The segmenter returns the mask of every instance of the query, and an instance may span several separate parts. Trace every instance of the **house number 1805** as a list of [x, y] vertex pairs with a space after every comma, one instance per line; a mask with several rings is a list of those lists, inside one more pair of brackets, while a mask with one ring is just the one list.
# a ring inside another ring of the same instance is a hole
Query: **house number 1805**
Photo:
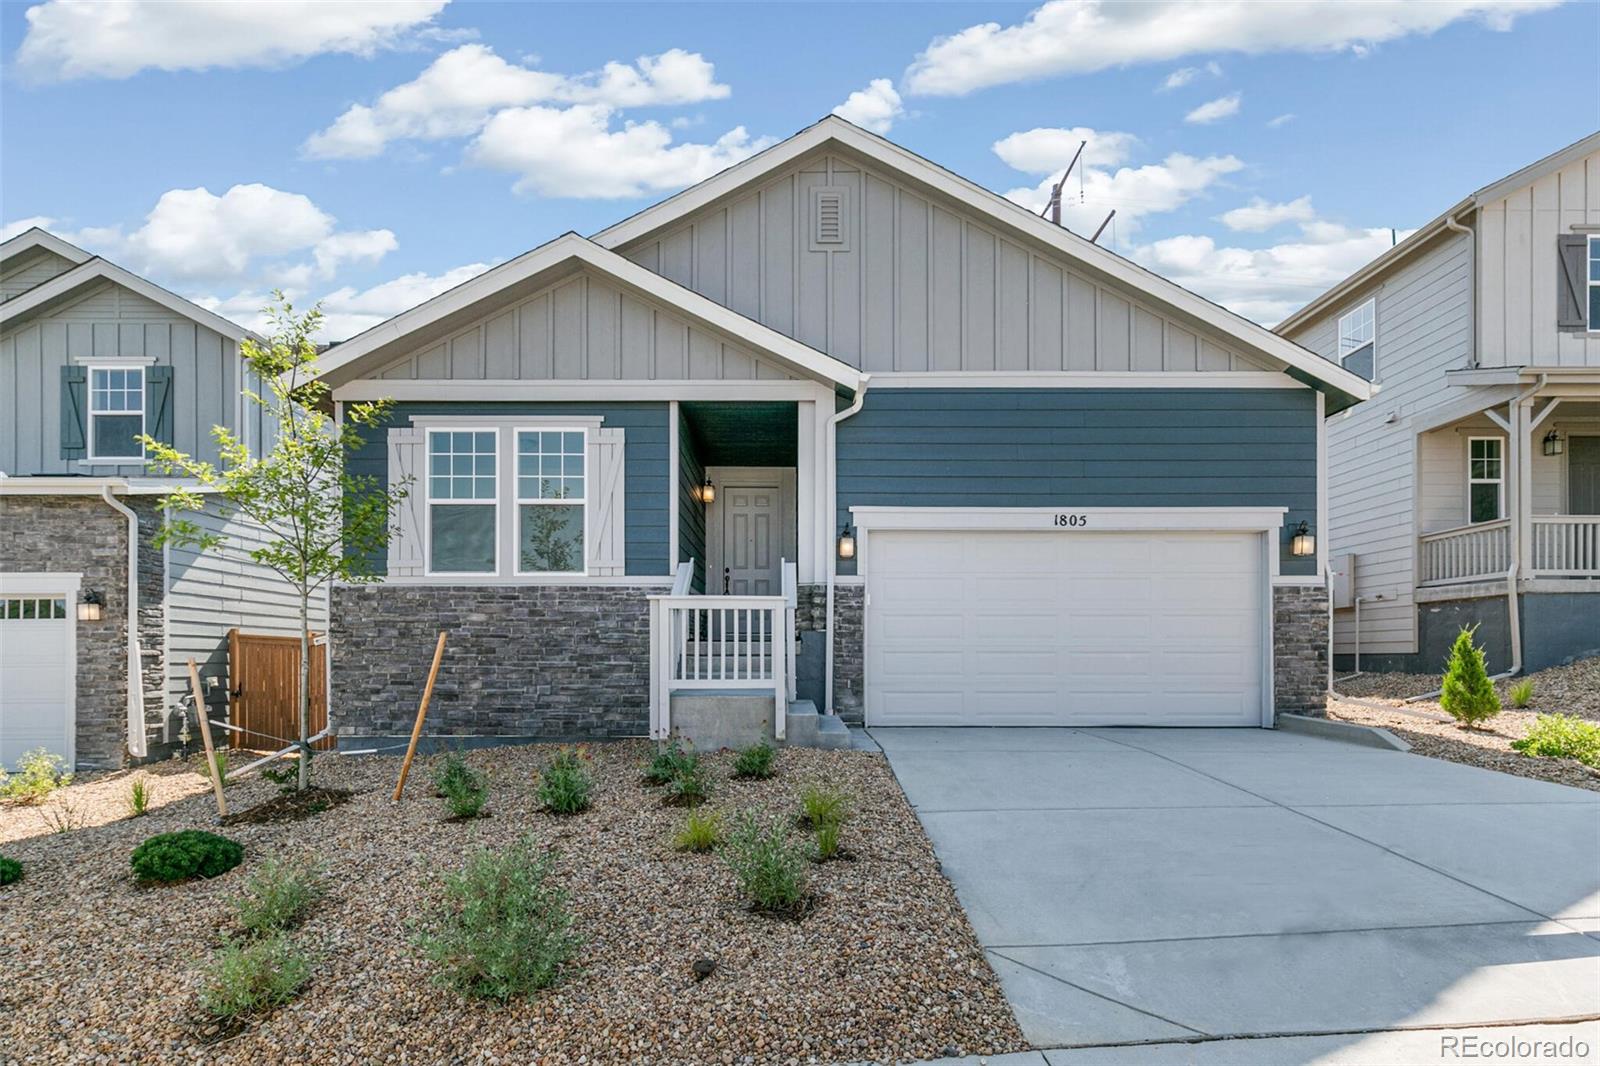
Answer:
[[1054, 515], [1054, 525], [1058, 527], [1082, 527], [1088, 524], [1088, 516], [1084, 514], [1071, 514], [1059, 513]]

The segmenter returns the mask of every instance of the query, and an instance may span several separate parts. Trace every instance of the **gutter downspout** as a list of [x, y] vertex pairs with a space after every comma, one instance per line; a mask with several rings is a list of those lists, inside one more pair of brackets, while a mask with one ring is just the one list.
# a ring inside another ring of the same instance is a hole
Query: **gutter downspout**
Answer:
[[[829, 531], [837, 536], [837, 453], [836, 428], [839, 423], [859, 413], [863, 406], [871, 375], [864, 372], [859, 379], [859, 386], [850, 406], [833, 414], [827, 423], [826, 442], [827, 464], [825, 475], [829, 524]], [[835, 715], [833, 692], [834, 688], [834, 608], [837, 549], [828, 552], [825, 618], [825, 665], [824, 714]]]
[[1469, 328], [1469, 342], [1471, 349], [1469, 353], [1468, 366], [1474, 368], [1479, 365], [1477, 338], [1476, 246], [1475, 233], [1472, 228], [1457, 221], [1454, 215], [1445, 215], [1443, 224], [1447, 230], [1468, 236], [1468, 275], [1469, 279], [1467, 309]]
[[[148, 754], [145, 732], [145, 712], [141, 658], [138, 635], [138, 544], [139, 540], [138, 519], [136, 512], [114, 498], [111, 485], [102, 486], [101, 499], [126, 518], [128, 530], [127, 568], [128, 576], [127, 599], [127, 665], [128, 677], [127, 720], [128, 732], [127, 747], [130, 755], [140, 759]], [[203, 707], [196, 710], [201, 714], [205, 713]]]

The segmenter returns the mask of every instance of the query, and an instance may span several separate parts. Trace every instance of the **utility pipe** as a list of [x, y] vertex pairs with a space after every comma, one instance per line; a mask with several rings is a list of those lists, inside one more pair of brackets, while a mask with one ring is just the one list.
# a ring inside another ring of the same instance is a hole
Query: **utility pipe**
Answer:
[[[127, 747], [130, 755], [140, 759], [148, 755], [145, 731], [145, 712], [141, 657], [137, 630], [139, 606], [138, 587], [138, 543], [139, 539], [138, 518], [134, 511], [114, 498], [110, 484], [102, 486], [102, 500], [126, 518], [128, 533], [127, 562], [127, 718], [128, 734]], [[197, 708], [197, 713], [204, 715], [204, 707]]]
[[[837, 539], [837, 453], [836, 428], [839, 423], [855, 415], [862, 409], [871, 377], [870, 373], [862, 373], [855, 396], [850, 406], [833, 414], [827, 423], [826, 436], [826, 461], [825, 480], [830, 533]], [[828, 550], [825, 618], [825, 667], [824, 714], [835, 714], [833, 691], [834, 687], [834, 614], [835, 580], [837, 565], [837, 544]]]

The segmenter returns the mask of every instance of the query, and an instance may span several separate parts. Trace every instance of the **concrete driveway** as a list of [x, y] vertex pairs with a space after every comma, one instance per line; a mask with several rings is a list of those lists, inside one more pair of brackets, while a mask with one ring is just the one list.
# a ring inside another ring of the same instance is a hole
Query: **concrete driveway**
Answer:
[[1455, 1027], [1592, 1018], [1600, 1013], [1600, 793], [1330, 740], [1261, 730], [872, 729], [915, 807], [1031, 1042], [1043, 1048], [1283, 1034], [1347, 1034], [1417, 1027]]

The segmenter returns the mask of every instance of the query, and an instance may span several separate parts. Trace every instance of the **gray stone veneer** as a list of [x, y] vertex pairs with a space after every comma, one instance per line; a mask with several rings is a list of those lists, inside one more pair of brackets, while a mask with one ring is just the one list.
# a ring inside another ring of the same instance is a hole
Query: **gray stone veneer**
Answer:
[[1276, 711], [1319, 716], [1325, 715], [1328, 674], [1328, 599], [1326, 587], [1320, 586], [1276, 586], [1273, 590], [1273, 636], [1274, 698]]
[[660, 588], [613, 585], [551, 586], [511, 585], [462, 586], [373, 584], [335, 587], [332, 594], [332, 675], [331, 724], [341, 736], [396, 736], [409, 734], [441, 628], [450, 633], [424, 731], [428, 735], [564, 738], [646, 735], [649, 722], [649, 620], [647, 596]]
[[[857, 583], [836, 583], [834, 591], [834, 616], [836, 631], [834, 650], [834, 708], [839, 717], [853, 724], [862, 724], [864, 715], [864, 659], [863, 655], [864, 587]], [[826, 637], [827, 591], [825, 584], [809, 584], [798, 587], [796, 627], [804, 641], [807, 632]]]

